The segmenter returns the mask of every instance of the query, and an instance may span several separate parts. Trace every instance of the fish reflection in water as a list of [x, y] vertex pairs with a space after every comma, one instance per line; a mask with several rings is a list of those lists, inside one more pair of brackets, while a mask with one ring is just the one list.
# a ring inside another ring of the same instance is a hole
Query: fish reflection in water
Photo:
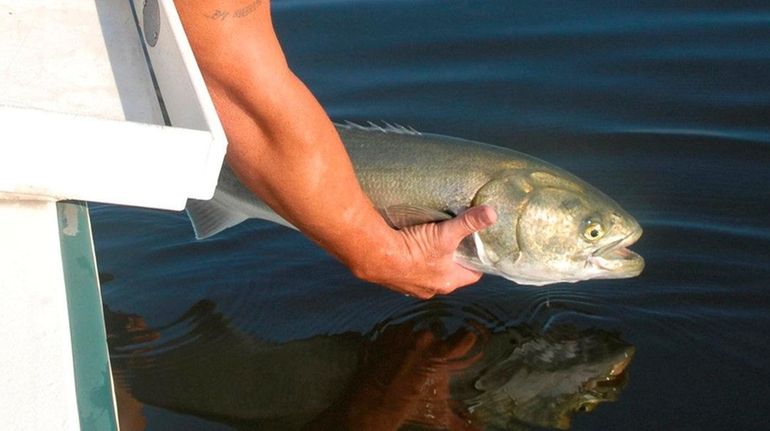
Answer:
[[368, 335], [353, 332], [331, 335], [321, 335], [280, 344], [264, 341], [232, 327], [213, 302], [204, 299], [167, 327], [148, 328], [140, 316], [106, 310], [109, 341], [117, 391], [122, 430], [135, 430], [147, 427], [142, 412], [144, 404], [160, 407], [223, 423], [239, 429], [356, 429], [379, 430], [414, 429], [526, 429], [530, 427], [569, 428], [573, 413], [592, 410], [599, 402], [614, 401], [625, 384], [625, 374], [635, 350], [614, 333], [596, 329], [581, 330], [570, 326], [555, 327], [543, 333], [524, 325], [508, 328], [488, 314], [464, 304], [461, 311], [439, 301], [427, 302], [377, 325]]

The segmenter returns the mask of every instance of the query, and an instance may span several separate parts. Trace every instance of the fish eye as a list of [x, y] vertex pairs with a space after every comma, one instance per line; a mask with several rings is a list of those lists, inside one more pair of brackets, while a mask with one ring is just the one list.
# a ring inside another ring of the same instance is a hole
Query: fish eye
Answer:
[[599, 239], [603, 236], [605, 232], [603, 227], [599, 222], [589, 221], [585, 223], [585, 228], [583, 234], [584, 238], [590, 241], [595, 241]]

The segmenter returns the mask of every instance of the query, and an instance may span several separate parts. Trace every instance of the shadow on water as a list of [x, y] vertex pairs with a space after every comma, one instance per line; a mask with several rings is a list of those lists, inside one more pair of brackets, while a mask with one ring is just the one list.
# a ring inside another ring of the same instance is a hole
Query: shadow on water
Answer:
[[356, 429], [379, 430], [414, 429], [487, 429], [514, 430], [541, 427], [568, 429], [574, 413], [592, 411], [598, 403], [616, 400], [624, 385], [634, 349], [615, 332], [562, 325], [543, 330], [527, 324], [509, 325], [487, 310], [470, 303], [448, 299], [418, 303], [380, 322], [368, 333], [349, 332], [317, 336], [281, 343], [269, 342], [236, 329], [212, 300], [202, 300], [168, 325], [150, 328], [141, 316], [106, 309], [109, 341], [123, 429], [134, 430], [145, 429], [144, 406], [153, 406], [192, 415], [240, 429]]

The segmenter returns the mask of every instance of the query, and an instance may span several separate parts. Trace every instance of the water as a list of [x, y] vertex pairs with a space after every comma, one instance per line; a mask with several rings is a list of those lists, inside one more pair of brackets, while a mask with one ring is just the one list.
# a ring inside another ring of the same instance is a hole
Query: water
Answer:
[[770, 127], [770, 6], [765, 2], [630, 3], [584, 2], [287, 0], [273, 4], [274, 22], [290, 62], [335, 120], [384, 120], [517, 149], [563, 167], [608, 193], [640, 221], [646, 232], [634, 249], [646, 258], [647, 268], [637, 279], [587, 282], [541, 289], [521, 288], [492, 276], [447, 298], [421, 303], [353, 279], [347, 270], [296, 232], [260, 221], [251, 221], [206, 241], [195, 241], [184, 214], [96, 205], [92, 213], [121, 413], [127, 429], [316, 429], [346, 420], [370, 420], [380, 427], [476, 429], [566, 428], [579, 429], [768, 429], [766, 414], [770, 407]]

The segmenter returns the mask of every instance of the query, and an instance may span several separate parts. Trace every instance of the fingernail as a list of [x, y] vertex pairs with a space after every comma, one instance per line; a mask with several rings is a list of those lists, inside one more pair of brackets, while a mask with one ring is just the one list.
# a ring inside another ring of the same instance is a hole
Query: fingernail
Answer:
[[491, 206], [483, 205], [484, 209], [481, 214], [481, 221], [486, 225], [490, 225], [496, 222], [497, 216], [496, 212]]

